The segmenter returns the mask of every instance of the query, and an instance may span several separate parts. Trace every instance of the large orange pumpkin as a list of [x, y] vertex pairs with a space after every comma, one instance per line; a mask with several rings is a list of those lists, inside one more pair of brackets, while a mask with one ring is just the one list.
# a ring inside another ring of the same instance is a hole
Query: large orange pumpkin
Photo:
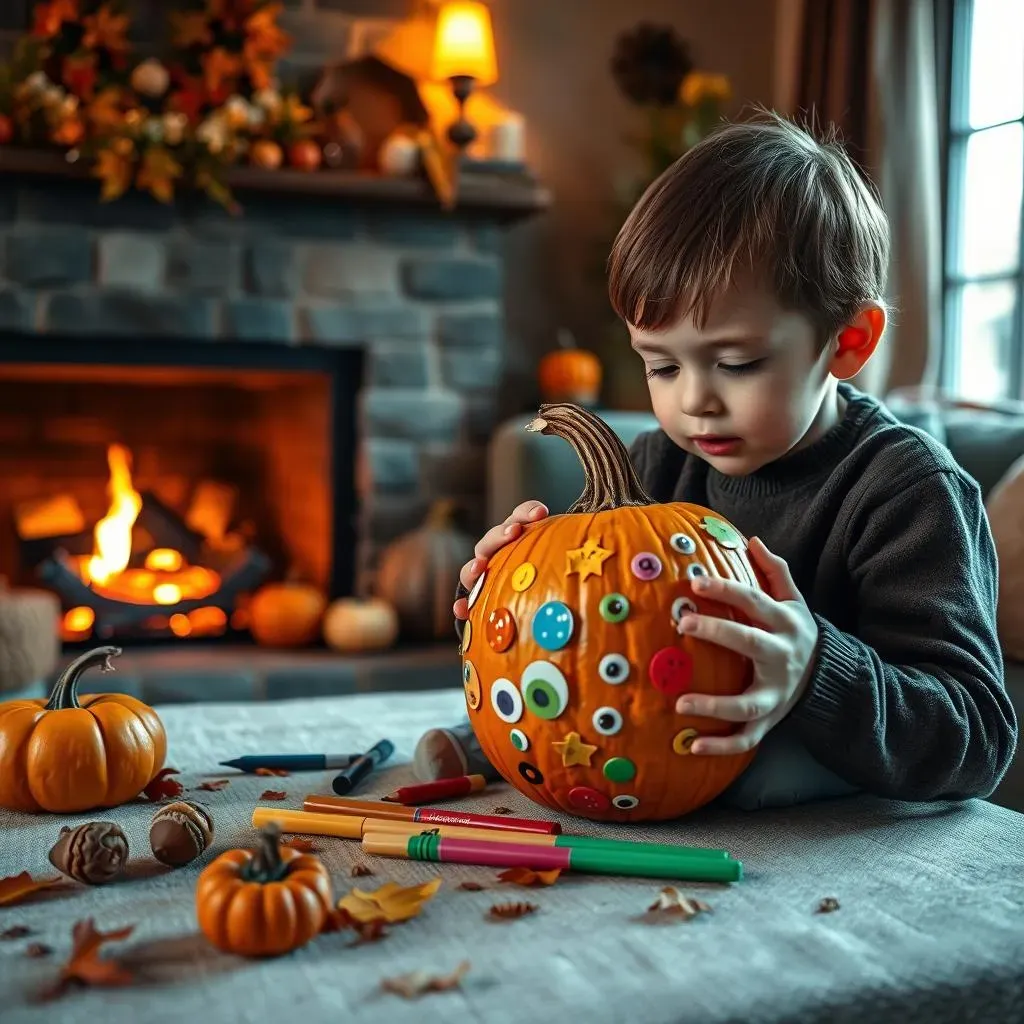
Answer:
[[104, 646], [86, 652], [71, 662], [57, 680], [48, 701], [41, 699], [14, 700], [0, 705], [0, 807], [27, 812], [69, 813], [118, 806], [136, 797], [163, 767], [167, 746], [165, 730], [155, 710], [132, 696], [113, 692], [77, 697], [78, 679], [87, 668], [98, 664], [111, 671], [111, 658], [122, 653], [118, 647]]
[[731, 608], [695, 595], [691, 584], [696, 575], [708, 574], [765, 587], [746, 551], [746, 540], [732, 525], [703, 506], [683, 503], [657, 504], [644, 492], [620, 440], [601, 419], [573, 404], [546, 404], [527, 428], [567, 439], [584, 465], [586, 490], [567, 513], [526, 526], [519, 540], [499, 550], [469, 596], [469, 617], [462, 631], [463, 678], [470, 719], [485, 755], [507, 781], [540, 804], [600, 821], [668, 820], [693, 811], [717, 796], [746, 768], [754, 754], [696, 756], [690, 749], [696, 735], [725, 735], [739, 728], [732, 723], [676, 713], [675, 702], [684, 691], [733, 696], [750, 686], [754, 667], [748, 658], [679, 632], [678, 621], [684, 609], [742, 620]]

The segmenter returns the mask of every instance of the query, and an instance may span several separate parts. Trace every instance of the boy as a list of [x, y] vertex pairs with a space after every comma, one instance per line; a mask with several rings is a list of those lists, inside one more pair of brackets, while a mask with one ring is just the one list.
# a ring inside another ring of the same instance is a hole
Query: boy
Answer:
[[[833, 136], [821, 138], [767, 112], [750, 123], [727, 125], [692, 149], [650, 186], [621, 228], [609, 260], [609, 296], [645, 366], [654, 413], [662, 429], [639, 436], [630, 453], [645, 488], [658, 502], [689, 501], [715, 509], [751, 538], [750, 551], [770, 582], [767, 596], [738, 583], [707, 577], [704, 593], [747, 614], [751, 627], [691, 613], [680, 627], [693, 635], [748, 655], [756, 665], [753, 685], [738, 698], [683, 694], [676, 709], [738, 723], [734, 735], [697, 740], [691, 752], [711, 756], [759, 747], [755, 759], [719, 802], [750, 809], [860, 792], [910, 801], [990, 796], [1012, 760], [1017, 740], [1016, 716], [1005, 690], [996, 626], [997, 562], [979, 488], [937, 441], [895, 419], [879, 402], [848, 384], [873, 354], [887, 323], [883, 295], [889, 252], [888, 224], [877, 198]], [[482, 758], [468, 727], [428, 732], [417, 750], [417, 768], [435, 774], [458, 774]], [[494, 552], [547, 512], [539, 502], [525, 502], [477, 544], [476, 557], [461, 572], [455, 617], [466, 618], [466, 594]]]

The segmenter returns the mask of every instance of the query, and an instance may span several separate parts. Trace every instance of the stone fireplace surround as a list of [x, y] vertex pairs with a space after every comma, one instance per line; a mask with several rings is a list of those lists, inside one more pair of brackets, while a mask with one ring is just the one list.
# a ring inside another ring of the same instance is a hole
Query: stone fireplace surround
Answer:
[[[134, 192], [110, 204], [99, 203], [95, 181], [6, 172], [0, 176], [0, 331], [27, 332], [45, 350], [48, 335], [80, 336], [86, 362], [89, 338], [180, 338], [213, 343], [232, 340], [291, 346], [358, 346], [364, 350], [364, 378], [358, 401], [357, 488], [361, 511], [357, 529], [356, 592], [367, 592], [381, 545], [421, 522], [430, 502], [441, 495], [459, 498], [470, 530], [483, 526], [486, 442], [495, 424], [504, 360], [502, 238], [507, 224], [545, 205], [521, 194], [505, 204], [500, 187], [448, 214], [416, 187], [362, 189], [317, 183], [322, 194], [252, 187], [238, 193], [245, 213], [235, 218], [204, 200], [186, 198], [169, 207]], [[311, 652], [298, 670], [293, 657], [254, 651], [244, 667], [224, 651], [204, 661], [198, 651], [188, 655], [190, 684], [182, 690], [181, 654], [159, 651], [137, 656], [117, 682], [122, 689], [139, 672], [160, 678], [161, 694], [141, 693], [154, 699], [197, 699], [193, 684], [210, 687], [212, 671], [226, 700], [377, 687], [366, 666], [391, 674], [389, 689], [410, 666], [429, 672], [432, 659], [413, 651], [366, 659], [349, 659], [343, 672], [336, 657]], [[455, 641], [436, 654], [437, 668], [447, 674], [455, 663]]]

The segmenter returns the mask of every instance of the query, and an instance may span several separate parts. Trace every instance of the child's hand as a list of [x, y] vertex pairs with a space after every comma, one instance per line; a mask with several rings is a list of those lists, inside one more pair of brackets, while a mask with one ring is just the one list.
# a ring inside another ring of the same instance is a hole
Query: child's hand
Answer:
[[735, 754], [750, 750], [791, 711], [804, 691], [811, 674], [818, 637], [818, 626], [792, 579], [787, 563], [754, 538], [749, 545], [751, 555], [768, 580], [769, 594], [739, 582], [709, 577], [697, 577], [692, 584], [698, 594], [731, 606], [744, 613], [754, 626], [694, 613], [684, 614], [679, 631], [711, 642], [751, 658], [755, 667], [754, 681], [744, 693], [733, 697], [686, 693], [677, 700], [676, 711], [747, 724], [731, 736], [697, 738], [691, 749], [694, 754]]
[[[474, 558], [463, 566], [460, 573], [460, 581], [469, 591], [486, 568], [489, 559], [502, 547], [519, 537], [525, 524], [539, 521], [548, 514], [548, 510], [542, 502], [535, 500], [529, 500], [520, 504], [504, 522], [490, 529], [475, 546]], [[454, 604], [453, 609], [456, 619], [464, 620], [468, 618], [468, 607], [466, 598], [459, 598]]]

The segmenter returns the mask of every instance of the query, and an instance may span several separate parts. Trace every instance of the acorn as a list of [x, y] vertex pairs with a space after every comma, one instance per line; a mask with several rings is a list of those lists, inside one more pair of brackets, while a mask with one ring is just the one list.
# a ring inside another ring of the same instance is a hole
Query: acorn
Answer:
[[78, 881], [92, 885], [106, 884], [121, 874], [128, 860], [129, 850], [126, 836], [118, 826], [111, 822], [92, 822], [73, 827], [63, 826], [58, 840], [47, 855], [53, 866], [66, 875]]
[[214, 830], [213, 818], [208, 808], [200, 804], [189, 801], [176, 801], [163, 806], [154, 814], [150, 829], [150, 842], [154, 855], [160, 862], [172, 867], [180, 867], [189, 863], [205, 851], [212, 841]]

